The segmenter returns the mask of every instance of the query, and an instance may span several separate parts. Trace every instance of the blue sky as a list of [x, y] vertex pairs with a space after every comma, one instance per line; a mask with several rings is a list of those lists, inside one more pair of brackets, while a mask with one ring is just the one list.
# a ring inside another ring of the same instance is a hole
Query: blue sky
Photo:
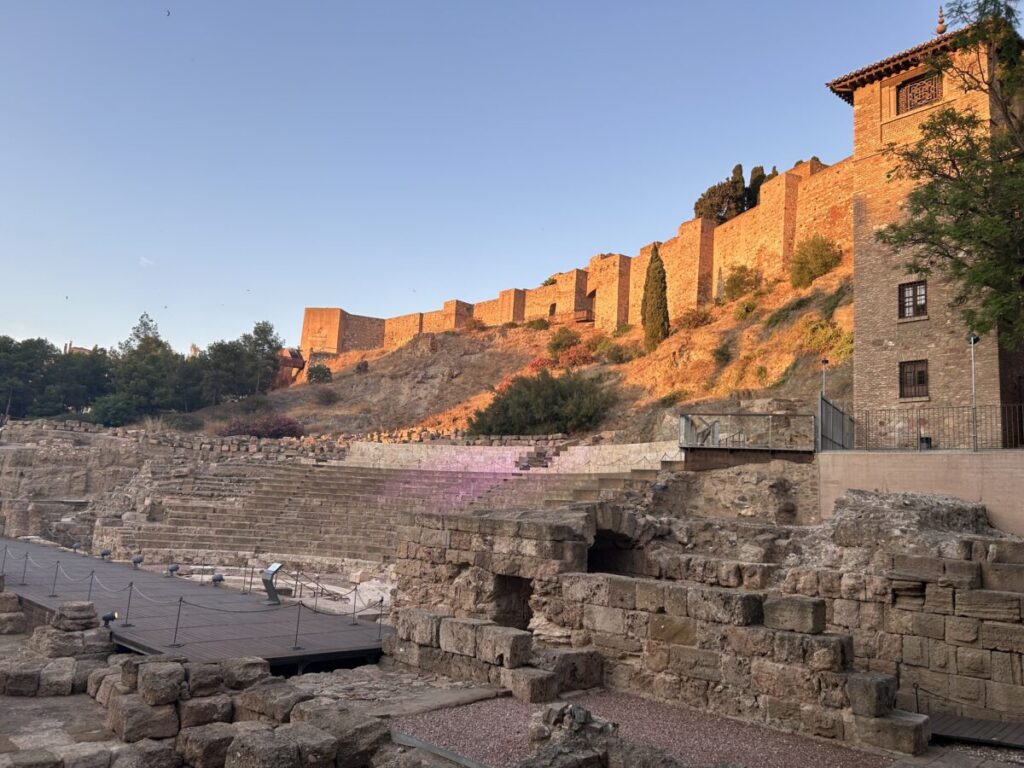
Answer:
[[646, 243], [671, 237], [704, 187], [728, 175], [734, 163], [786, 167], [813, 154], [830, 163], [852, 152], [851, 108], [824, 89], [824, 81], [929, 39], [935, 26], [936, 0], [666, 2], [437, 0], [352, 2], [237, 0], [109, 0], [102, 2], [2, 1], [0, 14], [0, 334], [108, 346], [125, 337], [140, 313], [148, 310], [177, 349], [235, 336], [268, 318], [290, 343], [298, 343], [303, 306], [341, 306], [352, 312], [382, 316], [439, 308], [444, 299], [484, 300], [509, 287], [534, 287], [552, 273], [580, 265], [599, 252], [635, 253]]

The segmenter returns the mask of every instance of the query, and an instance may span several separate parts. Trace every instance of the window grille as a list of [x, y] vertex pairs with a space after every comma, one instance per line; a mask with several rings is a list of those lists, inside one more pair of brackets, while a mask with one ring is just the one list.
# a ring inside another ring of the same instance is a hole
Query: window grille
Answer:
[[903, 319], [927, 316], [927, 284], [925, 280], [916, 282], [899, 285], [899, 296], [898, 317]]
[[900, 363], [899, 370], [900, 375], [899, 390], [899, 397], [904, 398], [928, 397], [928, 360], [917, 360]]
[[897, 113], [901, 114], [940, 100], [942, 96], [942, 76], [934, 74], [931, 74], [909, 80], [897, 86]]

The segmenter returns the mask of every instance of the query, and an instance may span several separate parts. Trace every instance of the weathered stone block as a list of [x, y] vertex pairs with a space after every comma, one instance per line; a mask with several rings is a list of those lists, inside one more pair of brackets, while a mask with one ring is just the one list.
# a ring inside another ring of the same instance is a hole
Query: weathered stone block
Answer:
[[1020, 653], [1024, 653], [1024, 625], [1004, 623], [989, 621], [985, 621], [980, 623], [979, 641], [982, 648], [987, 649]]
[[929, 719], [926, 715], [895, 710], [883, 717], [871, 717], [853, 716], [857, 741], [863, 744], [902, 753], [914, 755], [921, 754], [926, 751], [930, 737]]
[[441, 623], [439, 635], [440, 646], [441, 650], [466, 656], [476, 657], [476, 639], [477, 631], [480, 627], [494, 624], [486, 620], [462, 618], [444, 618]]
[[636, 609], [636, 579], [623, 576], [608, 576], [608, 607], [632, 610]]
[[183, 728], [178, 735], [176, 741], [176, 750], [184, 759], [186, 763], [194, 768], [223, 768], [229, 747], [238, 734], [237, 728], [223, 721], [199, 726]]
[[175, 751], [175, 740], [164, 740], [156, 741], [148, 739], [144, 739], [116, 752], [113, 756], [111, 768], [179, 768], [182, 762], [180, 755]]
[[688, 589], [684, 585], [670, 583], [665, 585], [665, 612], [671, 615], [680, 616], [687, 616]]
[[236, 719], [265, 719], [280, 723], [288, 722], [292, 710], [298, 703], [312, 699], [312, 694], [297, 688], [282, 678], [268, 678], [243, 691], [237, 700]]
[[1012, 715], [1016, 717], [1024, 716], [1024, 696], [1019, 685], [1011, 685], [988, 680], [985, 684], [986, 688], [986, 696], [985, 705], [988, 709]]
[[108, 666], [93, 670], [89, 675], [86, 688], [86, 693], [93, 698], [97, 698], [99, 688], [104, 679], [109, 676], [115, 676], [118, 680], [120, 677], [120, 669], [117, 667], [112, 667]]
[[955, 597], [955, 615], [985, 620], [1007, 622], [1019, 622], [1021, 617], [1021, 600], [1020, 595], [1015, 593], [984, 590], [957, 590]]
[[714, 682], [722, 680], [721, 661], [722, 656], [719, 652], [683, 646], [670, 646], [669, 653], [669, 671], [685, 677], [694, 678]]
[[37, 695], [40, 674], [44, 665], [40, 662], [16, 660], [12, 664], [7, 675], [6, 688], [6, 695], [28, 697]]
[[956, 652], [956, 671], [961, 675], [980, 678], [989, 678], [991, 674], [991, 661], [992, 651], [966, 647], [957, 647]]
[[300, 768], [299, 748], [295, 743], [278, 735], [273, 731], [257, 730], [239, 733], [229, 745], [224, 763], [225, 768]]
[[751, 683], [754, 691], [785, 699], [804, 701], [814, 700], [818, 692], [814, 676], [804, 668], [774, 662], [763, 659], [754, 659], [751, 663]]
[[991, 563], [986, 562], [981, 564], [982, 582], [984, 589], [1008, 592], [1024, 593], [1024, 564]]
[[593, 605], [584, 605], [583, 624], [584, 628], [611, 635], [625, 635], [625, 613], [624, 609], [604, 607]]
[[229, 688], [237, 690], [246, 688], [270, 676], [269, 664], [266, 660], [258, 657], [245, 657], [222, 662], [221, 667], [225, 683]]
[[858, 672], [847, 675], [847, 688], [851, 709], [855, 715], [874, 718], [881, 717], [892, 711], [895, 700], [897, 688], [897, 680], [893, 676], [872, 672]]
[[50, 626], [40, 626], [35, 628], [28, 642], [28, 646], [39, 655], [48, 658], [55, 658], [81, 655], [84, 651], [83, 633], [79, 632], [65, 632]]
[[168, 662], [144, 664], [139, 667], [137, 679], [137, 690], [139, 694], [146, 703], [152, 706], [171, 704], [178, 700], [182, 692], [185, 679], [185, 673], [183, 665], [179, 663]]
[[107, 726], [123, 741], [131, 743], [145, 738], [160, 739], [176, 736], [179, 729], [179, 723], [175, 707], [169, 704], [150, 706], [137, 694], [127, 694], [118, 696], [111, 696], [108, 703], [107, 718]]
[[288, 723], [275, 730], [275, 734], [292, 742], [299, 748], [300, 764], [303, 768], [334, 768], [338, 749], [338, 740], [326, 732], [308, 723]]
[[399, 639], [408, 640], [424, 646], [439, 647], [439, 634], [441, 621], [452, 614], [419, 608], [407, 608], [401, 610], [398, 615], [396, 628]]
[[98, 627], [99, 623], [94, 605], [90, 602], [78, 601], [70, 601], [59, 605], [51, 620], [51, 626], [63, 631], [82, 631]]
[[777, 597], [766, 597], [763, 601], [763, 624], [771, 629], [799, 632], [809, 634], [818, 634], [824, 631], [826, 618], [826, 605], [824, 599], [798, 596], [781, 596]]
[[502, 687], [509, 689], [514, 697], [521, 701], [532, 703], [551, 701], [558, 696], [558, 678], [554, 673], [532, 667], [521, 667], [513, 669], [502, 668], [500, 675], [500, 683]]
[[656, 580], [646, 580], [638, 580], [636, 584], [636, 609], [652, 613], [662, 613], [665, 609], [665, 587], [664, 583]]
[[603, 657], [595, 650], [582, 650], [558, 648], [535, 648], [532, 658], [532, 665], [555, 674], [558, 680], [559, 691], [587, 689], [602, 685]]
[[652, 640], [678, 645], [692, 646], [697, 644], [697, 621], [686, 617], [671, 616], [666, 614], [657, 614], [650, 617], [649, 635]]
[[17, 593], [0, 591], [0, 614], [21, 612], [22, 610]]
[[945, 572], [943, 558], [896, 554], [893, 559], [893, 575], [899, 579], [918, 581], [937, 581], [942, 578]]
[[224, 680], [221, 665], [217, 663], [188, 662], [184, 666], [185, 674], [189, 695], [194, 698], [210, 696], [220, 693], [224, 687]]
[[572, 573], [561, 576], [562, 596], [567, 600], [580, 603], [607, 606], [608, 602], [608, 577], [604, 574], [592, 574]]
[[690, 617], [703, 621], [737, 625], [748, 625], [761, 623], [763, 614], [761, 595], [718, 588], [692, 588], [688, 590], [687, 603], [687, 612]]
[[50, 750], [44, 749], [29, 749], [19, 751], [14, 754], [9, 764], [13, 768], [63, 768], [63, 760]]
[[389, 730], [385, 721], [346, 709], [343, 704], [329, 699], [319, 698], [297, 704], [292, 712], [291, 723], [307, 723], [320, 729], [337, 740], [338, 752], [336, 759], [337, 768], [363, 768], [377, 750], [385, 743], [389, 736]]
[[494, 625], [485, 625], [478, 628], [476, 641], [477, 647], [476, 657], [483, 661], [500, 666], [513, 668], [529, 664], [533, 642], [532, 633], [514, 628]]
[[179, 701], [177, 705], [181, 729], [183, 729], [206, 725], [218, 722], [231, 722], [233, 718], [233, 702], [230, 696], [223, 694], [216, 694]]
[[53, 660], [46, 664], [40, 672], [37, 696], [68, 696], [73, 693], [75, 673], [75, 658], [61, 658]]
[[853, 648], [852, 639], [849, 635], [829, 634], [807, 635], [802, 636], [803, 656], [803, 662], [809, 669], [817, 671], [840, 671], [847, 668], [853, 659]]

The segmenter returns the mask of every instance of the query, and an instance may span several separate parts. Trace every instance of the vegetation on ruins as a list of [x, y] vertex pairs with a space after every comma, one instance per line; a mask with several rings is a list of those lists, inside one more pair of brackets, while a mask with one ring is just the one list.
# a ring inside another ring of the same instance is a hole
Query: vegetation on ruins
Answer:
[[816, 234], [798, 243], [794, 251], [790, 267], [790, 283], [795, 288], [805, 288], [811, 285], [818, 278], [830, 272], [842, 263], [842, 251], [834, 241], [820, 234]]
[[708, 308], [699, 306], [688, 309], [680, 316], [676, 322], [679, 328], [691, 330], [710, 324], [714, 318], [712, 311]]
[[669, 334], [669, 325], [666, 272], [660, 256], [658, 242], [653, 245], [647, 268], [641, 306], [641, 315], [644, 332], [644, 342], [647, 352], [653, 351]]
[[730, 269], [723, 283], [723, 295], [727, 301], [734, 301], [758, 289], [761, 284], [761, 276], [758, 271], [746, 265], [739, 265]]
[[742, 321], [748, 318], [756, 309], [757, 305], [756, 301], [749, 299], [738, 304], [734, 311], [733, 316], [736, 321]]
[[713, 185], [703, 192], [694, 205], [694, 216], [700, 218], [709, 218], [721, 224], [756, 206], [759, 201], [760, 189], [763, 183], [777, 176], [778, 172], [774, 166], [768, 175], [762, 166], [752, 168], [749, 185], [745, 179], [742, 164], [736, 164], [729, 179]]
[[547, 330], [550, 326], [549, 322], [543, 318], [537, 318], [524, 323], [524, 327], [529, 330], [538, 331]]
[[564, 326], [557, 329], [552, 335], [548, 343], [547, 348], [551, 357], [558, 358], [560, 354], [566, 350], [579, 344], [581, 338], [579, 333], [567, 327]]
[[187, 357], [174, 351], [159, 333], [158, 326], [148, 314], [143, 314], [127, 339], [110, 351], [97, 348], [89, 352], [62, 352], [42, 338], [19, 341], [0, 335], [0, 413], [5, 411], [9, 399], [11, 417], [48, 417], [74, 413], [110, 426], [122, 425], [145, 415], [171, 411], [188, 412], [229, 399], [241, 398], [268, 391], [278, 367], [278, 355], [283, 342], [269, 322], [257, 322], [251, 332], [231, 341], [219, 341]]
[[568, 369], [580, 367], [594, 363], [595, 359], [593, 354], [588, 347], [582, 344], [578, 344], [562, 351], [558, 357], [558, 365], [562, 368]]
[[[986, 95], [993, 111], [991, 122], [972, 111], [942, 107], [923, 122], [919, 141], [887, 150], [896, 162], [892, 177], [918, 183], [905, 200], [906, 220], [887, 226], [877, 238], [906, 256], [908, 271], [921, 277], [936, 273], [954, 285], [953, 305], [958, 307], [966, 327], [979, 333], [998, 329], [1002, 345], [1014, 349], [1024, 340], [1024, 185], [1024, 45], [1017, 31], [1016, 3], [999, 0], [958, 0], [948, 5], [948, 17], [964, 27], [958, 35], [958, 50], [979, 49], [981, 56], [958, 57], [955, 52], [934, 58], [931, 66], [956, 80], [965, 90]], [[988, 60], [994, 65], [983, 69], [980, 62]]]
[[341, 398], [340, 394], [334, 389], [323, 387], [316, 387], [314, 391], [314, 398], [318, 405], [330, 406], [339, 402]]
[[261, 438], [301, 437], [304, 433], [304, 429], [299, 422], [289, 417], [278, 414], [234, 419], [216, 431], [219, 436], [251, 436]]
[[603, 385], [600, 380], [570, 370], [557, 378], [546, 370], [541, 370], [535, 377], [515, 377], [504, 390], [485, 408], [477, 411], [469, 421], [469, 431], [474, 434], [542, 434], [571, 433], [592, 428], [601, 422], [616, 399], [615, 391]]
[[329, 367], [321, 363], [310, 365], [307, 371], [307, 381], [311, 384], [321, 384], [330, 382], [333, 376]]

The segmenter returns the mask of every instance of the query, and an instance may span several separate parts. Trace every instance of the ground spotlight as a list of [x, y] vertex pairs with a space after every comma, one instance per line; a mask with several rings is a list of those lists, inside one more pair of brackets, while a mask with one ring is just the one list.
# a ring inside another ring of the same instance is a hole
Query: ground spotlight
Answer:
[[100, 552], [100, 556], [102, 560], [106, 560], [112, 555], [111, 550], [107, 549], [102, 549]]
[[72, 551], [77, 554], [81, 548], [81, 543], [79, 542], [74, 542], [71, 546]]
[[119, 615], [117, 611], [110, 611], [101, 616], [103, 623], [103, 627], [108, 629], [111, 622], [119, 618]]
[[143, 555], [139, 554], [132, 557], [131, 561], [133, 568], [137, 570], [143, 561]]
[[211, 579], [213, 585], [218, 586], [224, 582], [224, 575], [219, 573], [214, 573]]
[[167, 566], [167, 577], [173, 577], [176, 575], [180, 568], [179, 564], [173, 563]]

